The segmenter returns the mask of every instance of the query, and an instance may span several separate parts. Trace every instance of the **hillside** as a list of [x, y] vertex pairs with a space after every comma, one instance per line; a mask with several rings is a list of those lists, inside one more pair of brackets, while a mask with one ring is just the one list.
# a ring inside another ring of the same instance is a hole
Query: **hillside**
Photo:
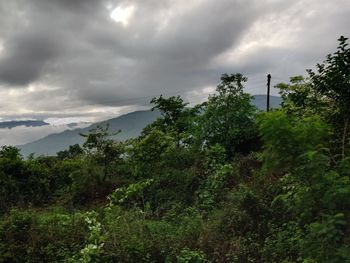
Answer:
[[[266, 95], [254, 95], [252, 102], [257, 108], [261, 110], [265, 110], [266, 108]], [[276, 108], [280, 106], [281, 102], [281, 97], [275, 96], [270, 96], [270, 107], [272, 108]]]
[[120, 140], [123, 140], [138, 136], [143, 128], [148, 124], [155, 120], [159, 116], [159, 112], [145, 111], [137, 111], [101, 122], [93, 124], [85, 128], [80, 128], [72, 130], [67, 130], [61, 133], [51, 134], [43, 138], [30, 143], [18, 146], [21, 150], [22, 156], [27, 156], [31, 153], [35, 153], [36, 155], [53, 155], [59, 151], [66, 149], [70, 145], [78, 143], [81, 144], [85, 139], [78, 134], [83, 133], [88, 133], [90, 129], [96, 128], [99, 125], [105, 125], [109, 123], [111, 131], [121, 130], [122, 132], [116, 137]]

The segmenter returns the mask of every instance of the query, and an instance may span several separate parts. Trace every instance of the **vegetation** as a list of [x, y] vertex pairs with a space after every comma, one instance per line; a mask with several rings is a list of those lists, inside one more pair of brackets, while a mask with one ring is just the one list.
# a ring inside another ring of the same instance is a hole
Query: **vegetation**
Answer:
[[43, 156], [24, 159], [16, 148], [9, 146], [1, 147], [0, 155], [0, 262], [203, 262], [350, 262], [350, 134], [349, 121], [350, 97], [350, 51], [346, 38], [340, 37], [338, 49], [305, 78], [300, 76], [291, 78], [290, 83], [278, 84], [283, 100], [281, 108], [266, 112], [259, 112], [251, 103], [251, 96], [243, 91], [246, 79], [242, 74], [223, 75], [215, 93], [202, 104], [190, 108], [180, 96], [167, 98], [161, 96], [152, 100], [155, 109], [160, 111], [161, 117], [146, 127], [139, 137], [122, 142], [115, 141], [107, 127], [99, 127], [84, 136], [86, 141], [82, 146], [74, 145], [52, 157]]

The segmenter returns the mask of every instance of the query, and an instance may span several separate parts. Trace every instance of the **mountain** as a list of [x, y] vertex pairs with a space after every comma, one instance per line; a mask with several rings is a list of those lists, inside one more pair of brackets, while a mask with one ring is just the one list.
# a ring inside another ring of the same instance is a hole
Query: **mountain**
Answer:
[[31, 153], [35, 153], [37, 155], [55, 155], [59, 151], [67, 149], [69, 146], [77, 143], [82, 144], [84, 140], [84, 138], [78, 134], [82, 133], [86, 134], [90, 130], [95, 128], [99, 125], [104, 125], [109, 124], [109, 130], [114, 131], [121, 130], [121, 133], [117, 135], [117, 139], [121, 140], [125, 140], [133, 137], [137, 137], [145, 126], [153, 121], [160, 116], [160, 113], [156, 111], [138, 111], [130, 113], [111, 119], [93, 124], [85, 128], [80, 128], [72, 130], [67, 130], [60, 133], [51, 134], [43, 138], [27, 144], [16, 146], [20, 149], [23, 156], [27, 156]]
[[90, 122], [78, 122], [80, 123], [76, 122], [72, 122], [74, 123], [69, 123], [68, 122], [67, 127], [72, 128], [70, 129], [76, 128], [80, 125], [87, 125], [92, 123]]
[[45, 122], [41, 120], [23, 120], [21, 121], [12, 121], [0, 122], [0, 129], [6, 128], [10, 129], [14, 128], [18, 126], [35, 127], [49, 125], [51, 124]]
[[[156, 111], [137, 111], [101, 122], [93, 124], [85, 128], [80, 128], [72, 130], [67, 130], [63, 132], [49, 135], [43, 138], [30, 143], [18, 146], [17, 147], [21, 149], [22, 156], [27, 156], [31, 153], [35, 153], [37, 155], [54, 155], [59, 151], [67, 149], [69, 146], [77, 143], [82, 144], [84, 140], [84, 138], [78, 134], [82, 133], [86, 134], [92, 129], [97, 127], [97, 125], [104, 125], [108, 123], [110, 131], [114, 131], [121, 130], [121, 133], [117, 135], [117, 139], [124, 140], [138, 136], [144, 127], [155, 120], [156, 118], [160, 116], [160, 113]], [[261, 110], [266, 110], [266, 95], [255, 95], [252, 102]], [[276, 96], [270, 96], [270, 102], [271, 108], [278, 107], [281, 102], [281, 98]]]
[[[267, 96], [265, 95], [254, 95], [253, 98], [252, 102], [258, 109], [262, 110], [266, 110], [267, 100]], [[281, 102], [282, 102], [281, 97], [275, 96], [270, 96], [270, 108], [276, 108], [280, 106]]]

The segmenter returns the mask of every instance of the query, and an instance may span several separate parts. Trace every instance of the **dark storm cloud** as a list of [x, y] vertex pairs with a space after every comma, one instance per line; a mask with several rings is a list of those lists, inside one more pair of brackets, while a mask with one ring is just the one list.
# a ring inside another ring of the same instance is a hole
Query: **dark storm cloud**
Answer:
[[50, 34], [44, 34], [46, 35], [32, 33], [24, 33], [17, 35], [5, 42], [4, 47], [6, 51], [0, 60], [0, 80], [11, 85], [26, 85], [40, 78], [44, 68], [49, 63], [59, 54], [59, 49], [55, 41], [55, 37]]
[[[269, 72], [280, 79], [285, 79], [321, 61], [326, 54], [336, 47], [336, 39], [341, 34], [350, 35], [349, 26], [350, 3], [346, 0], [337, 0], [320, 5], [318, 1], [252, 0], [245, 1], [241, 0], [195, 0], [191, 1], [177, 0], [125, 0], [16, 0], [12, 1], [0, 1], [0, 86], [1, 97], [6, 97], [0, 112], [9, 116], [39, 113], [48, 116], [64, 116], [69, 112], [77, 114], [83, 109], [90, 113], [104, 107], [128, 105], [143, 105], [153, 96], [160, 94], [173, 94], [197, 91], [216, 84], [221, 73], [228, 72], [243, 72], [253, 80], [247, 89], [254, 93], [262, 93], [259, 87], [264, 87], [266, 73]], [[117, 6], [124, 8], [132, 7], [133, 11], [127, 24], [117, 23], [109, 16]]]

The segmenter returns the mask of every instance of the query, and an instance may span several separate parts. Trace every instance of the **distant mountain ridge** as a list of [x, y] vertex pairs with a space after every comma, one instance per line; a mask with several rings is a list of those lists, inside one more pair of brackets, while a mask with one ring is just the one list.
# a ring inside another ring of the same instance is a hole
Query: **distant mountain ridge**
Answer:
[[[258, 109], [262, 110], [266, 110], [267, 102], [267, 96], [265, 95], [254, 95], [252, 101], [252, 102]], [[281, 97], [275, 96], [270, 96], [270, 108], [278, 108], [282, 102]]]
[[41, 120], [23, 120], [19, 121], [10, 121], [0, 122], [0, 129], [6, 128], [11, 129], [20, 126], [33, 127], [37, 127], [41, 126], [50, 125], [50, 124], [45, 122]]
[[121, 130], [121, 133], [117, 135], [117, 139], [124, 140], [138, 136], [146, 125], [154, 121], [158, 117], [160, 116], [160, 113], [156, 111], [138, 111], [130, 113], [118, 117], [90, 125], [88, 127], [69, 130], [59, 133], [51, 134], [43, 138], [27, 144], [16, 146], [20, 149], [23, 156], [27, 156], [31, 153], [35, 153], [37, 155], [54, 155], [59, 151], [67, 149], [71, 145], [79, 143], [80, 144], [84, 143], [84, 138], [79, 134], [90, 132], [88, 131], [95, 128], [99, 125], [106, 125], [108, 122], [110, 131], [114, 131]]
[[[67, 130], [63, 132], [49, 135], [43, 138], [27, 144], [16, 146], [21, 149], [22, 156], [27, 156], [31, 153], [35, 153], [37, 155], [54, 155], [59, 151], [67, 149], [71, 145], [79, 143], [80, 144], [84, 143], [84, 138], [79, 133], [88, 133], [90, 130], [95, 128], [99, 125], [106, 125], [108, 122], [110, 131], [114, 131], [121, 130], [121, 133], [117, 135], [117, 139], [124, 140], [139, 136], [143, 128], [160, 116], [160, 113], [156, 111], [137, 111], [130, 113], [111, 119], [90, 125], [88, 127], [71, 130]], [[252, 102], [259, 110], [266, 110], [266, 95], [255, 95]], [[279, 106], [281, 102], [281, 98], [276, 96], [270, 96], [270, 105], [272, 109]]]

